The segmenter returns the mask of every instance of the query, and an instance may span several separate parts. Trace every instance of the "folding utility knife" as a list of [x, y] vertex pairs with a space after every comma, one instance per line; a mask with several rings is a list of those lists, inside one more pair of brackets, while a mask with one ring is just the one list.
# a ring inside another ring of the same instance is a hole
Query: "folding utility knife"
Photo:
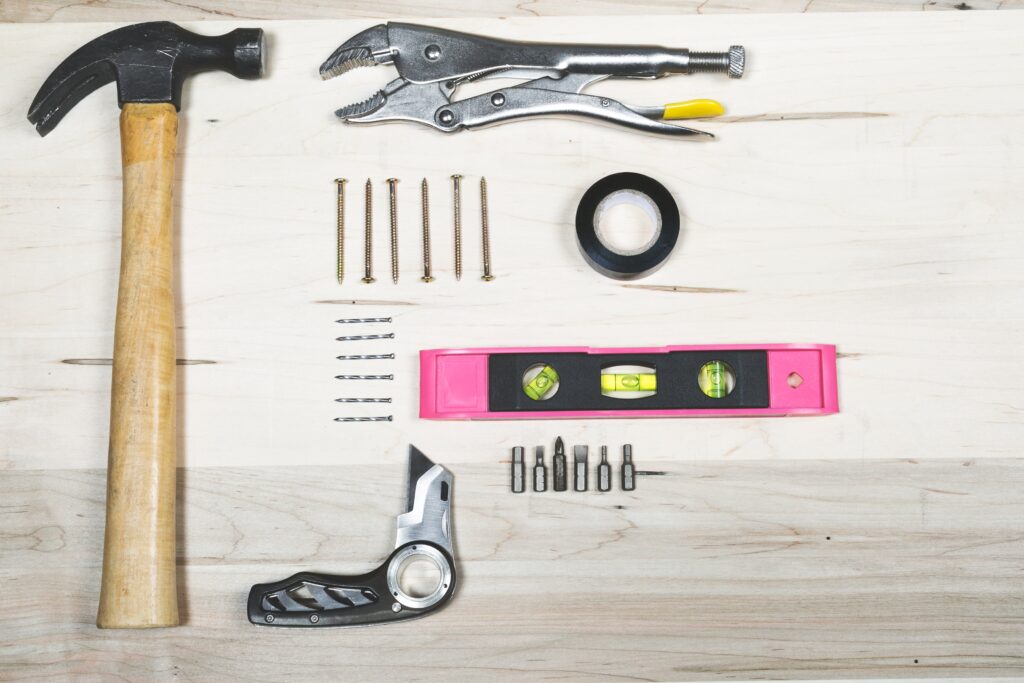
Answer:
[[[343, 576], [303, 572], [278, 582], [253, 585], [248, 598], [248, 618], [253, 624], [292, 627], [354, 626], [397, 621], [425, 616], [443, 607], [451, 598], [455, 589], [456, 577], [451, 524], [452, 475], [447, 469], [434, 463], [413, 446], [409, 447], [409, 452], [406, 512], [397, 516], [397, 536], [395, 550], [380, 567], [363, 575]], [[437, 571], [437, 582], [433, 590], [410, 592], [403, 587], [402, 576], [405, 569], [418, 560], [433, 564]]]

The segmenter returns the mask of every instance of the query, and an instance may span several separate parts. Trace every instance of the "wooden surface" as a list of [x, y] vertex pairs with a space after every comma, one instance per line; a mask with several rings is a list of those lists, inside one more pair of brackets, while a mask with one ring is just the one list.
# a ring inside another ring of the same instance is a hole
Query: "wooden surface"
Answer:
[[[18, 618], [0, 625], [0, 672], [9, 679], [78, 677], [187, 680], [382, 679], [704, 680], [786, 678], [1024, 677], [1022, 439], [1024, 309], [1020, 221], [1024, 213], [1024, 67], [1019, 46], [1024, 14], [960, 12], [881, 14], [456, 20], [451, 28], [535, 39], [655, 42], [710, 49], [743, 42], [750, 52], [748, 76], [738, 82], [704, 76], [602, 86], [600, 92], [641, 104], [711, 96], [727, 104], [726, 120], [700, 124], [720, 137], [706, 145], [668, 141], [591, 124], [557, 121], [521, 123], [447, 137], [412, 125], [345, 127], [330, 112], [386, 83], [392, 72], [367, 68], [321, 84], [315, 67], [341, 41], [371, 21], [261, 23], [271, 35], [270, 79], [246, 83], [218, 73], [195, 77], [186, 87], [178, 177], [179, 465], [179, 578], [184, 627], [143, 633], [104, 633], [91, 626], [99, 577], [110, 355], [119, 240], [120, 184], [113, 89], [88, 97], [43, 141], [23, 119], [31, 96], [59, 59], [111, 25], [0, 26], [0, 58], [8, 68], [0, 102], [0, 251], [0, 467], [0, 574]], [[827, 418], [429, 424], [416, 418], [416, 350], [458, 345], [786, 342], [837, 343], [841, 414]], [[251, 627], [244, 618], [247, 587], [303, 569], [343, 572], [371, 568], [389, 551], [409, 442], [454, 471], [456, 544], [465, 580], [449, 609], [426, 620], [377, 629], [290, 633]], [[685, 217], [681, 244], [665, 269], [625, 286], [596, 276], [577, 255], [570, 224], [578, 197], [594, 180], [621, 169], [649, 173], [674, 190]], [[512, 445], [550, 444], [559, 433], [570, 443], [633, 443], [641, 476], [635, 494], [508, 495], [506, 462]], [[333, 281], [336, 176], [349, 177], [349, 273], [357, 270], [363, 179], [377, 181], [377, 267], [386, 275], [385, 177], [400, 176], [401, 284]], [[418, 282], [418, 180], [431, 179], [437, 283]], [[453, 282], [447, 177], [465, 173], [466, 277]], [[341, 343], [336, 317], [394, 316], [392, 343]], [[496, 282], [479, 281], [478, 176], [488, 176]], [[393, 424], [343, 425], [334, 416], [377, 412], [338, 405], [334, 397], [393, 396]], [[392, 383], [342, 385], [334, 374], [388, 370]], [[394, 363], [341, 363], [335, 354], [395, 351]], [[192, 26], [212, 34], [237, 24]]]
[[471, 3], [455, 0], [424, 2], [417, 0], [349, 0], [342, 2], [323, 0], [203, 0], [184, 2], [177, 0], [93, 0], [74, 2], [66, 0], [5, 0], [0, 6], [0, 22], [38, 22], [174, 20], [178, 21], [256, 19], [260, 20], [377, 18], [386, 16], [429, 17], [451, 16], [514, 17], [673, 14], [708, 14], [754, 12], [787, 13], [877, 11], [925, 11], [1019, 9], [1024, 7], [1024, 0], [607, 0], [482, 0]]
[[178, 621], [177, 592], [175, 583], [176, 369], [173, 281], [173, 203], [178, 117], [173, 103], [128, 103], [121, 109], [120, 124], [123, 177], [122, 247], [114, 337], [103, 576], [97, 625], [104, 628], [141, 628], [177, 625]]

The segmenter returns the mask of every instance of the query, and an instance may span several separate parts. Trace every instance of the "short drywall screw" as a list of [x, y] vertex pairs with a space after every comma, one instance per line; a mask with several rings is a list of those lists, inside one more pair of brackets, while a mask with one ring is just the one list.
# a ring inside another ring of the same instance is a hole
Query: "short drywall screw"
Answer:
[[374, 360], [395, 359], [395, 353], [389, 353], [387, 354], [354, 354], [340, 355], [336, 357], [339, 360]]
[[481, 218], [483, 260], [483, 272], [482, 279], [485, 281], [492, 281], [495, 277], [491, 272], [490, 242], [488, 216], [487, 193], [487, 187], [486, 178], [481, 177], [480, 184]]
[[463, 176], [459, 174], [453, 174], [451, 177], [453, 184], [453, 212], [455, 276], [457, 281], [461, 280], [462, 272], [462, 237], [461, 214], [461, 180]]
[[367, 317], [365, 318], [345, 318], [336, 320], [335, 323], [346, 324], [380, 323], [392, 323], [392, 317]]
[[424, 272], [421, 280], [426, 283], [432, 282], [434, 279], [432, 273], [430, 233], [429, 214], [429, 190], [427, 178], [423, 178], [421, 184], [422, 234], [423, 232], [423, 268]]
[[393, 416], [388, 415], [386, 416], [358, 417], [342, 417], [334, 418], [334, 421], [339, 422], [382, 422], [386, 421], [389, 422], [393, 421]]
[[341, 336], [336, 338], [337, 341], [357, 341], [368, 340], [391, 339], [395, 338], [395, 333], [385, 333], [383, 334], [353, 335], [349, 335]]
[[397, 211], [397, 183], [400, 181], [396, 178], [389, 178], [387, 181], [389, 188], [390, 241], [391, 259], [391, 273], [393, 283], [397, 284], [399, 280], [398, 263], [398, 234]]
[[372, 237], [373, 233], [372, 190], [372, 183], [370, 179], [367, 179], [364, 192], [365, 202], [365, 220], [364, 243], [364, 276], [361, 281], [367, 284], [375, 282], [373, 275], [373, 258]]
[[341, 380], [393, 380], [393, 374], [367, 374], [363, 375], [349, 374], [338, 375], [334, 378]]
[[344, 277], [344, 260], [345, 204], [345, 185], [348, 179], [342, 178], [336, 178], [334, 182], [337, 186], [337, 251], [337, 283], [342, 284]]
[[334, 401], [341, 403], [391, 403], [392, 399], [388, 396], [383, 398], [338, 398]]

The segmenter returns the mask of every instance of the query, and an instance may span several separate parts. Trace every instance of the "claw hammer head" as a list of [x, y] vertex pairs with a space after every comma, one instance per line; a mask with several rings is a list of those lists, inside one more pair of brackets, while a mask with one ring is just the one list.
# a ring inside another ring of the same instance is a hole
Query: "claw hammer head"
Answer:
[[171, 103], [180, 110], [182, 87], [186, 77], [200, 71], [223, 70], [243, 79], [260, 78], [264, 69], [264, 38], [262, 29], [237, 29], [219, 37], [196, 34], [170, 22], [149, 22], [115, 29], [89, 42], [71, 54], [47, 78], [31, 104], [28, 119], [43, 137], [50, 132], [75, 105], [93, 91], [105, 84], [116, 81], [119, 107], [129, 102], [156, 103]]

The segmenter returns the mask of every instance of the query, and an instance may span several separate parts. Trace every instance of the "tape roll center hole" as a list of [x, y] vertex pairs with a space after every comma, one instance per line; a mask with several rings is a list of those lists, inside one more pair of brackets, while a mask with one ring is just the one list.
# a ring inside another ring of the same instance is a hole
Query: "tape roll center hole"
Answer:
[[620, 190], [610, 194], [599, 203], [595, 211], [594, 223], [598, 240], [610, 251], [625, 256], [633, 255], [648, 251], [657, 241], [662, 231], [662, 218], [655, 202], [647, 195], [634, 190]]
[[440, 586], [442, 578], [441, 568], [431, 559], [422, 555], [413, 555], [404, 560], [398, 570], [398, 584], [402, 591], [413, 598], [419, 599], [428, 597], [435, 593]]

